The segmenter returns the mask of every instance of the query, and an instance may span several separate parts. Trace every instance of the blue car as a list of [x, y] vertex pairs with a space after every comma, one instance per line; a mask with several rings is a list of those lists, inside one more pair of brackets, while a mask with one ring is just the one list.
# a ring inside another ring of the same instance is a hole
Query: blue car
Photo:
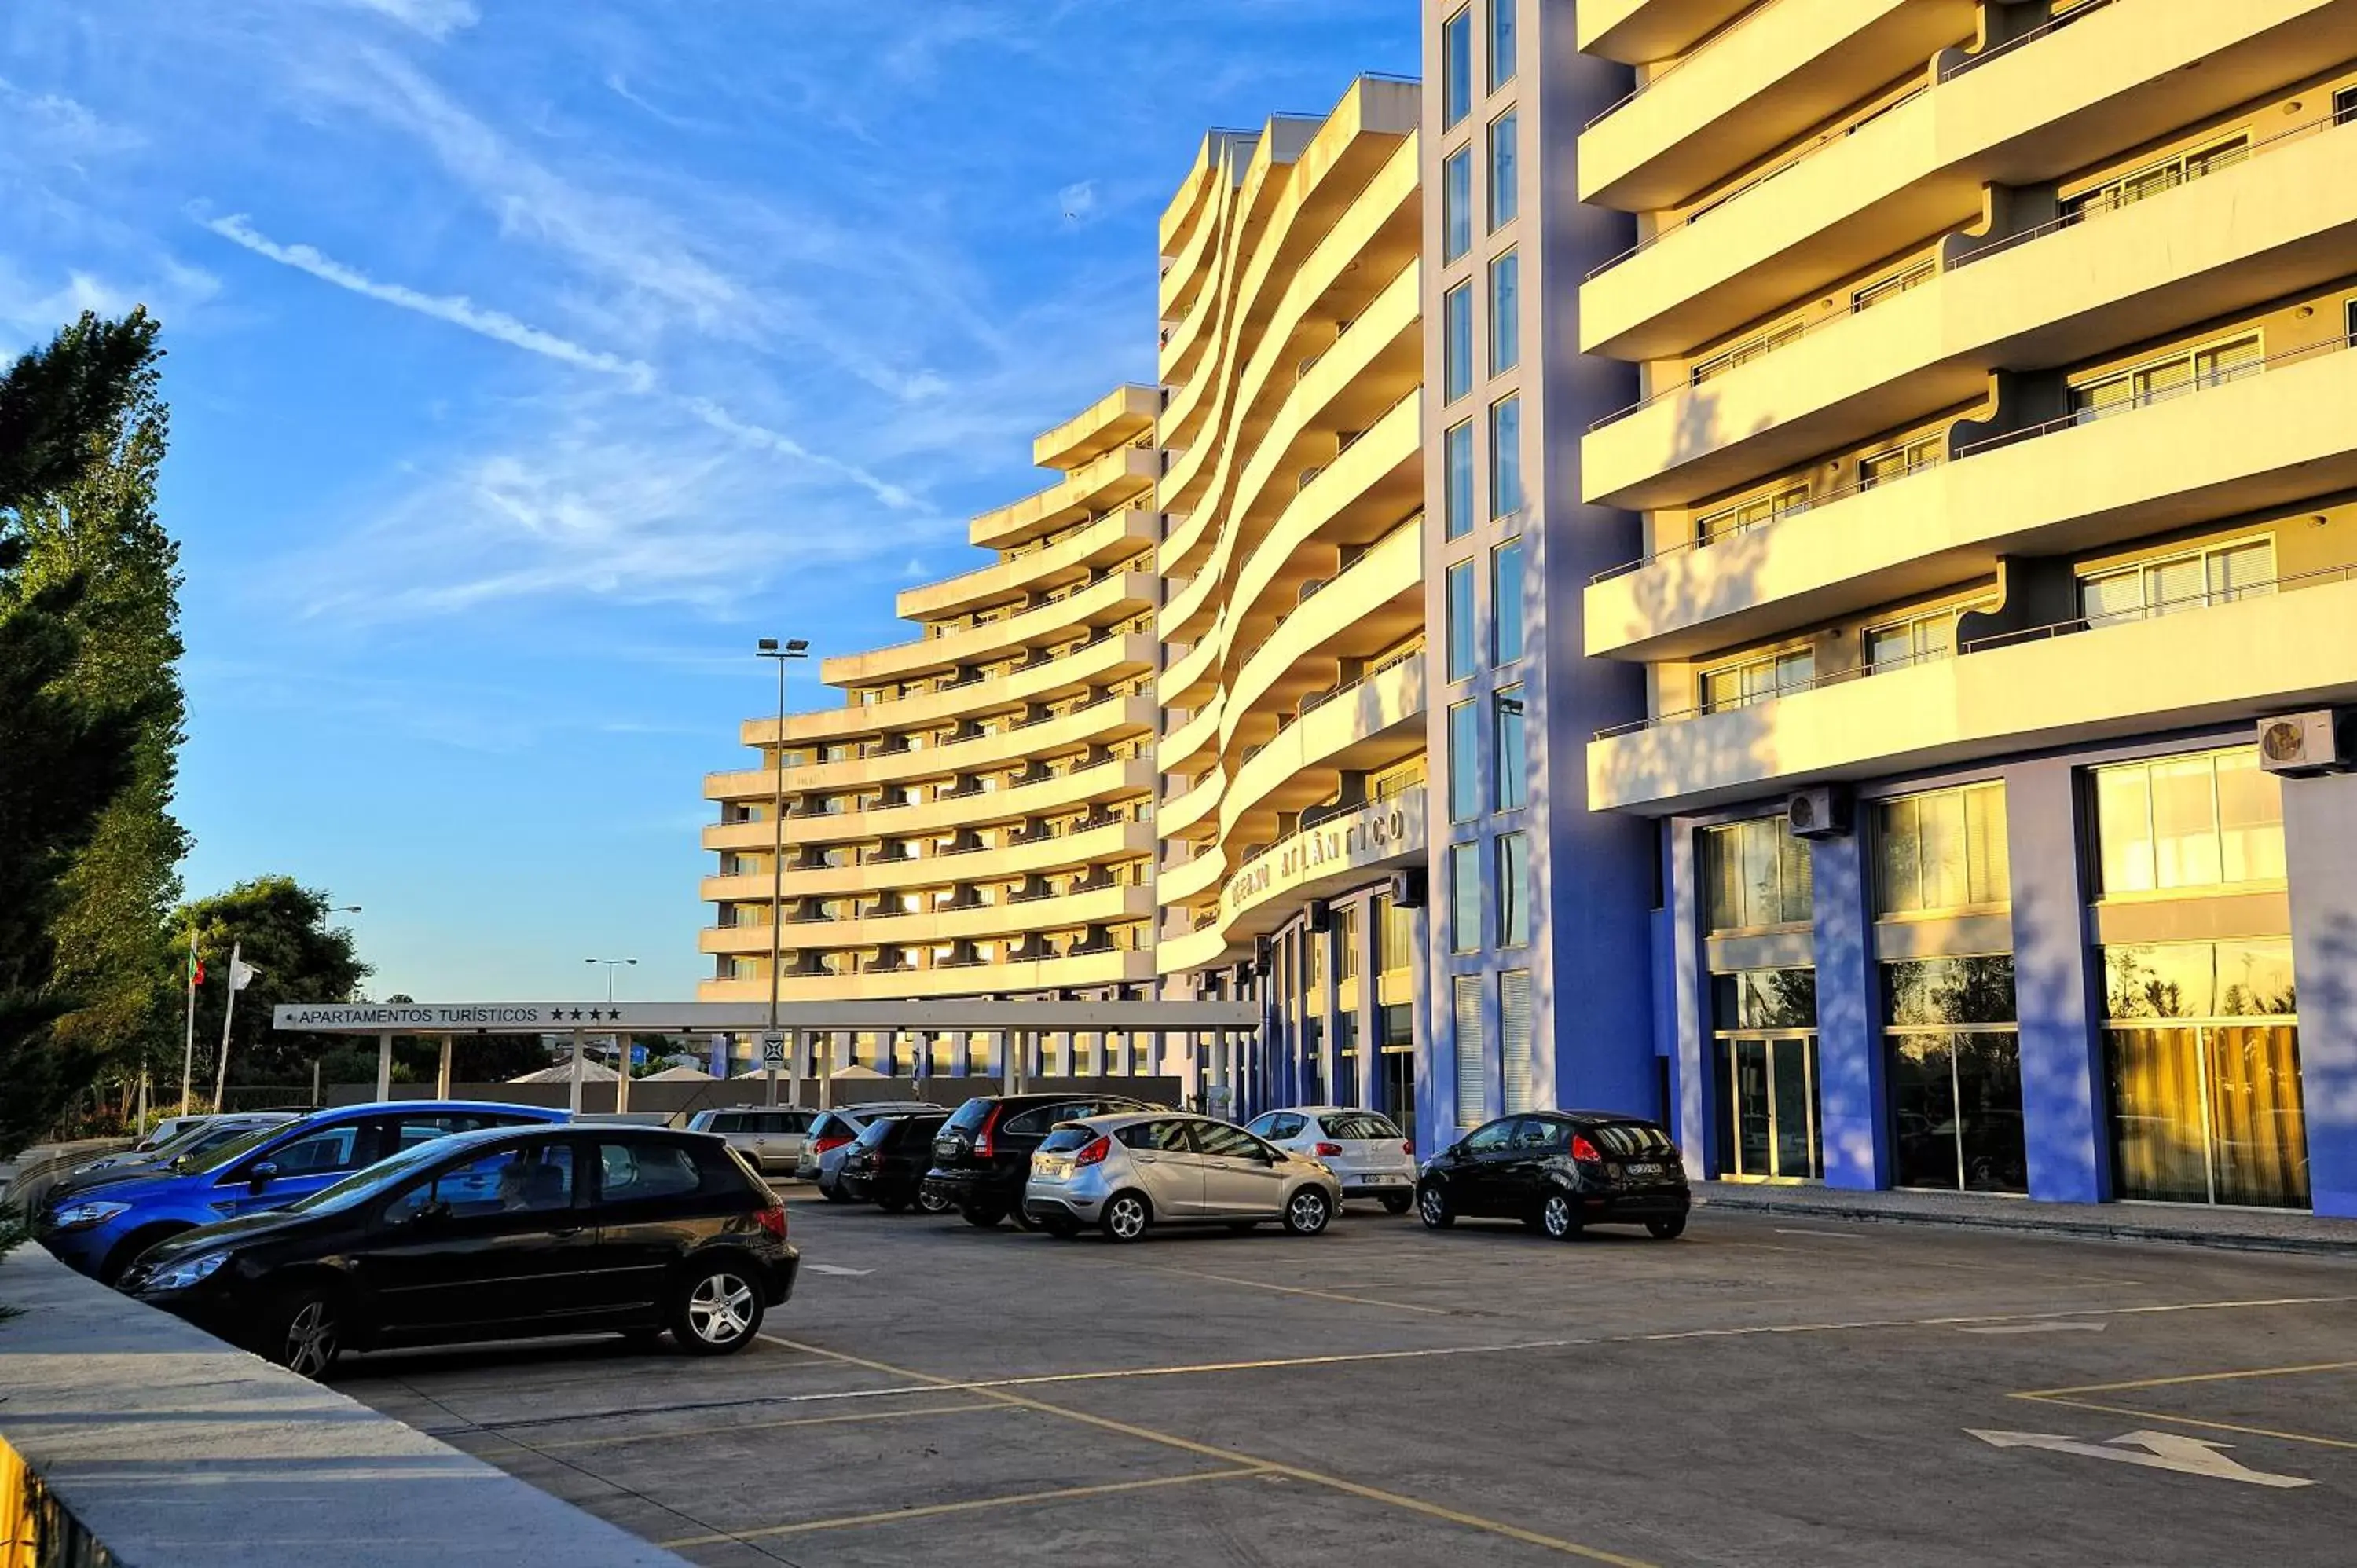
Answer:
[[409, 1101], [357, 1105], [325, 1111], [287, 1124], [264, 1128], [215, 1148], [174, 1170], [70, 1197], [40, 1217], [37, 1232], [52, 1253], [81, 1272], [113, 1284], [139, 1255], [171, 1235], [227, 1218], [285, 1207], [368, 1166], [434, 1138], [487, 1127], [567, 1121], [567, 1112], [537, 1107], [465, 1101]]

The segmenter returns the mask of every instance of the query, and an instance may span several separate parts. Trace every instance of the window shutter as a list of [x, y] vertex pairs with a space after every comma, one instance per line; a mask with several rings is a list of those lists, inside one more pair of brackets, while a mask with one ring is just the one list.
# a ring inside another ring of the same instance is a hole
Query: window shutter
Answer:
[[1541, 1108], [1533, 1044], [1531, 973], [1526, 970], [1503, 972], [1500, 976], [1501, 1024], [1501, 1047], [1504, 1112], [1514, 1113]]
[[1455, 1026], [1457, 1112], [1459, 1126], [1475, 1126], [1486, 1119], [1487, 1055], [1482, 1023], [1481, 978], [1478, 975], [1460, 975], [1453, 978]]

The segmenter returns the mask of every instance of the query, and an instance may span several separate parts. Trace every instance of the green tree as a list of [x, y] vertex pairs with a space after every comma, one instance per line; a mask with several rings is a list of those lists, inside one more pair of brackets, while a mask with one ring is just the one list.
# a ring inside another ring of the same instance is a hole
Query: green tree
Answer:
[[281, 1003], [336, 1003], [350, 1000], [371, 969], [360, 960], [350, 930], [329, 925], [330, 899], [323, 890], [304, 887], [279, 874], [241, 883], [227, 892], [187, 905], [173, 919], [170, 953], [175, 974], [185, 965], [190, 929], [206, 970], [205, 983], [198, 988], [195, 1026], [199, 1095], [209, 1093], [221, 1039], [233, 950], [257, 972], [252, 983], [239, 994], [231, 1022], [228, 1081], [233, 1084], [308, 1085], [310, 1061], [342, 1042], [338, 1036], [273, 1031], [272, 1010]]
[[88, 1044], [59, 1039], [51, 1024], [81, 1002], [58, 982], [58, 922], [72, 900], [67, 879], [112, 803], [136, 775], [136, 747], [147, 724], [141, 709], [74, 685], [81, 654], [79, 616], [90, 587], [82, 574], [69, 570], [27, 582], [26, 516], [53, 503], [59, 492], [80, 482], [142, 393], [152, 397], [156, 328], [142, 311], [113, 323], [87, 314], [46, 346], [16, 360], [0, 377], [0, 1154], [12, 1153], [48, 1130], [96, 1075], [97, 1061]]

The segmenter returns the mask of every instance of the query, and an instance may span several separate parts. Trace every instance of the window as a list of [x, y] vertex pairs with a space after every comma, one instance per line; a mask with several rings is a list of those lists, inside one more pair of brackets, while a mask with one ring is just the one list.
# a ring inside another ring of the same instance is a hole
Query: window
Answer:
[[1361, 959], [1358, 938], [1358, 908], [1346, 905], [1333, 909], [1336, 944], [1339, 955], [1337, 969], [1338, 980], [1347, 982], [1359, 975]]
[[1492, 663], [1502, 665], [1523, 658], [1525, 650], [1524, 593], [1524, 542], [1520, 537], [1496, 547], [1491, 553], [1492, 599]]
[[1479, 703], [1471, 701], [1453, 704], [1449, 710], [1448, 753], [1449, 816], [1452, 822], [1470, 821], [1479, 813]]
[[1498, 946], [1506, 947], [1524, 945], [1530, 941], [1531, 899], [1528, 836], [1523, 832], [1501, 833], [1496, 842], [1498, 923]]
[[2357, 119], [2357, 88], [2344, 88], [2335, 91], [2333, 102], [2333, 124], [2344, 125]]
[[398, 1222], [434, 1211], [453, 1219], [561, 1210], [571, 1208], [574, 1200], [573, 1150], [562, 1143], [501, 1150], [456, 1166], [406, 1189], [388, 1206], [384, 1217], [388, 1222]]
[[1307, 1119], [1301, 1114], [1271, 1112], [1249, 1124], [1248, 1130], [1262, 1138], [1280, 1142], [1300, 1134], [1307, 1124]]
[[1896, 1176], [1899, 1186], [2008, 1192], [2026, 1192], [2027, 1176], [2013, 958], [2003, 954], [1909, 961], [1885, 965], [1887, 1073], [1890, 1088]]
[[2276, 574], [2273, 539], [2262, 538], [2188, 550], [2121, 568], [2081, 576], [2079, 583], [2080, 611], [2091, 628], [2126, 619], [2142, 619], [2272, 593]]
[[1705, 514], [1696, 522], [1697, 540], [1706, 545], [1765, 526], [1783, 517], [1809, 510], [1809, 492], [1806, 484], [1787, 486]]
[[2009, 868], [2004, 785], [1993, 783], [1907, 796], [1878, 803], [1873, 811], [1878, 864], [1876, 908], [1878, 917], [2000, 906], [2009, 903]]
[[1448, 642], [1447, 678], [1453, 682], [1471, 676], [1478, 667], [1478, 626], [1473, 561], [1468, 560], [1450, 564], [1445, 572], [1445, 610]]
[[1700, 848], [1706, 928], [1715, 932], [1808, 923], [1813, 917], [1813, 867], [1807, 844], [1792, 836], [1786, 819], [1779, 815], [1705, 829]]
[[1814, 680], [1813, 650], [1802, 648], [1755, 657], [1704, 672], [1702, 679], [1702, 710], [1706, 713], [1723, 712], [1771, 700], [1789, 691], [1803, 688]]
[[2259, 768], [2255, 747], [2243, 747], [2094, 769], [2093, 783], [2102, 892], [2106, 897], [2284, 882], [2286, 871], [2280, 780]]
[[[1511, 970], [1500, 973], [1501, 1058], [1504, 1112], [1511, 1113], [1530, 1110], [1540, 1106], [1539, 1077], [1534, 1047], [1532, 976], [1528, 970]], [[1558, 1144], [1562, 1137], [1558, 1123], [1526, 1122], [1522, 1124], [1525, 1134], [1533, 1128], [1552, 1130]]]
[[[1459, 1126], [1478, 1122], [1486, 1113], [1487, 1093], [1486, 1047], [1480, 976], [1474, 974], [1452, 976], [1452, 1000], [1455, 1023], [1456, 1109]], [[1468, 1142], [1477, 1149], [1503, 1147], [1512, 1124], [1503, 1121], [1483, 1129]]]
[[[274, 1164], [280, 1178], [359, 1169], [366, 1162], [361, 1157], [361, 1127], [356, 1123], [347, 1123], [317, 1131], [266, 1152], [257, 1163]], [[243, 1181], [248, 1176], [242, 1171], [229, 1179]]]
[[1493, 695], [1495, 738], [1495, 809], [1501, 811], [1516, 810], [1527, 804], [1529, 767], [1523, 685], [1517, 684], [1499, 689]]
[[1489, 0], [1489, 57], [1488, 87], [1493, 92], [1512, 80], [1517, 71], [1517, 37], [1516, 16], [1519, 0]]
[[597, 1152], [602, 1202], [609, 1204], [677, 1197], [695, 1192], [703, 1181], [693, 1155], [685, 1148], [667, 1143], [599, 1143]]
[[1937, 274], [1936, 262], [1925, 260], [1897, 274], [1859, 288], [1852, 294], [1852, 308], [1854, 312], [1862, 312], [1886, 303], [1932, 280]]
[[2261, 337], [2253, 333], [2193, 349], [2178, 351], [2128, 370], [2107, 373], [2073, 383], [2071, 390], [2073, 414], [2083, 421], [2125, 412], [2186, 392], [2257, 373], [2263, 369]]
[[1491, 123], [1488, 134], [1489, 162], [1488, 176], [1488, 227], [1492, 232], [1518, 216], [1518, 113], [1511, 111]]
[[1863, 491], [1940, 464], [1947, 455], [1945, 432], [1915, 438], [1897, 446], [1860, 458], [1858, 487]]
[[1721, 1106], [1713, 1132], [1720, 1174], [1734, 1179], [1770, 1180], [1812, 1179], [1823, 1175], [1821, 1115], [1819, 1112], [1817, 1018], [1814, 971], [1806, 967], [1718, 972], [1711, 978], [1712, 1077], [1720, 1088]]
[[2244, 161], [2251, 154], [2249, 136], [2237, 134], [2208, 146], [2179, 154], [2108, 181], [2062, 201], [2064, 213], [2088, 217], [2130, 205]]
[[1519, 361], [1519, 252], [1510, 251], [1491, 260], [1488, 270], [1490, 296], [1488, 368], [1493, 376], [1513, 368]]
[[1443, 323], [1444, 349], [1444, 400], [1451, 403], [1469, 392], [1473, 377], [1473, 327], [1469, 283], [1460, 283], [1444, 295]]
[[1377, 896], [1372, 905], [1377, 944], [1377, 961], [1379, 972], [1385, 974], [1403, 973], [1411, 967], [1414, 940], [1414, 910], [1395, 906], [1387, 896]]
[[1271, 1156], [1266, 1145], [1243, 1129], [1211, 1121], [1200, 1121], [1189, 1123], [1197, 1154], [1209, 1157], [1270, 1163]]
[[1793, 320], [1717, 354], [1695, 365], [1691, 371], [1692, 381], [1696, 385], [1707, 381], [1797, 340], [1803, 331], [1803, 324]]
[[1479, 843], [1468, 843], [1452, 845], [1448, 851], [1451, 951], [1462, 954], [1481, 950], [1481, 872]]
[[1960, 616], [1981, 607], [1975, 604], [1953, 606], [1869, 629], [1864, 635], [1867, 670], [1877, 673], [1950, 657], [1957, 650], [1957, 631]]
[[1472, 94], [1473, 18], [1470, 5], [1450, 16], [1442, 26], [1442, 91], [1444, 129], [1455, 125], [1470, 112]]
[[1491, 510], [1492, 518], [1504, 518], [1521, 510], [1524, 503], [1522, 477], [1519, 393], [1501, 400], [1490, 409], [1491, 475]]
[[1472, 148], [1468, 144], [1448, 156], [1444, 162], [1442, 188], [1443, 211], [1443, 263], [1455, 262], [1469, 250], [1472, 238]]
[[1452, 540], [1464, 536], [1471, 528], [1474, 509], [1473, 429], [1469, 420], [1449, 429], [1445, 437], [1444, 467], [1444, 537]]

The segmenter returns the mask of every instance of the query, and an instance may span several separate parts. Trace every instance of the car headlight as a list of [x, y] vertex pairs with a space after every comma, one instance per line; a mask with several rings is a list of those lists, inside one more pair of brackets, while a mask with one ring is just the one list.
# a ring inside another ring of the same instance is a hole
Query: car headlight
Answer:
[[57, 1213], [54, 1221], [58, 1229], [68, 1230], [88, 1229], [103, 1223], [129, 1210], [130, 1205], [111, 1201], [91, 1201], [70, 1205]]
[[151, 1291], [164, 1291], [186, 1289], [209, 1277], [228, 1261], [228, 1252], [214, 1252], [178, 1260], [157, 1269], [141, 1283], [140, 1289]]

